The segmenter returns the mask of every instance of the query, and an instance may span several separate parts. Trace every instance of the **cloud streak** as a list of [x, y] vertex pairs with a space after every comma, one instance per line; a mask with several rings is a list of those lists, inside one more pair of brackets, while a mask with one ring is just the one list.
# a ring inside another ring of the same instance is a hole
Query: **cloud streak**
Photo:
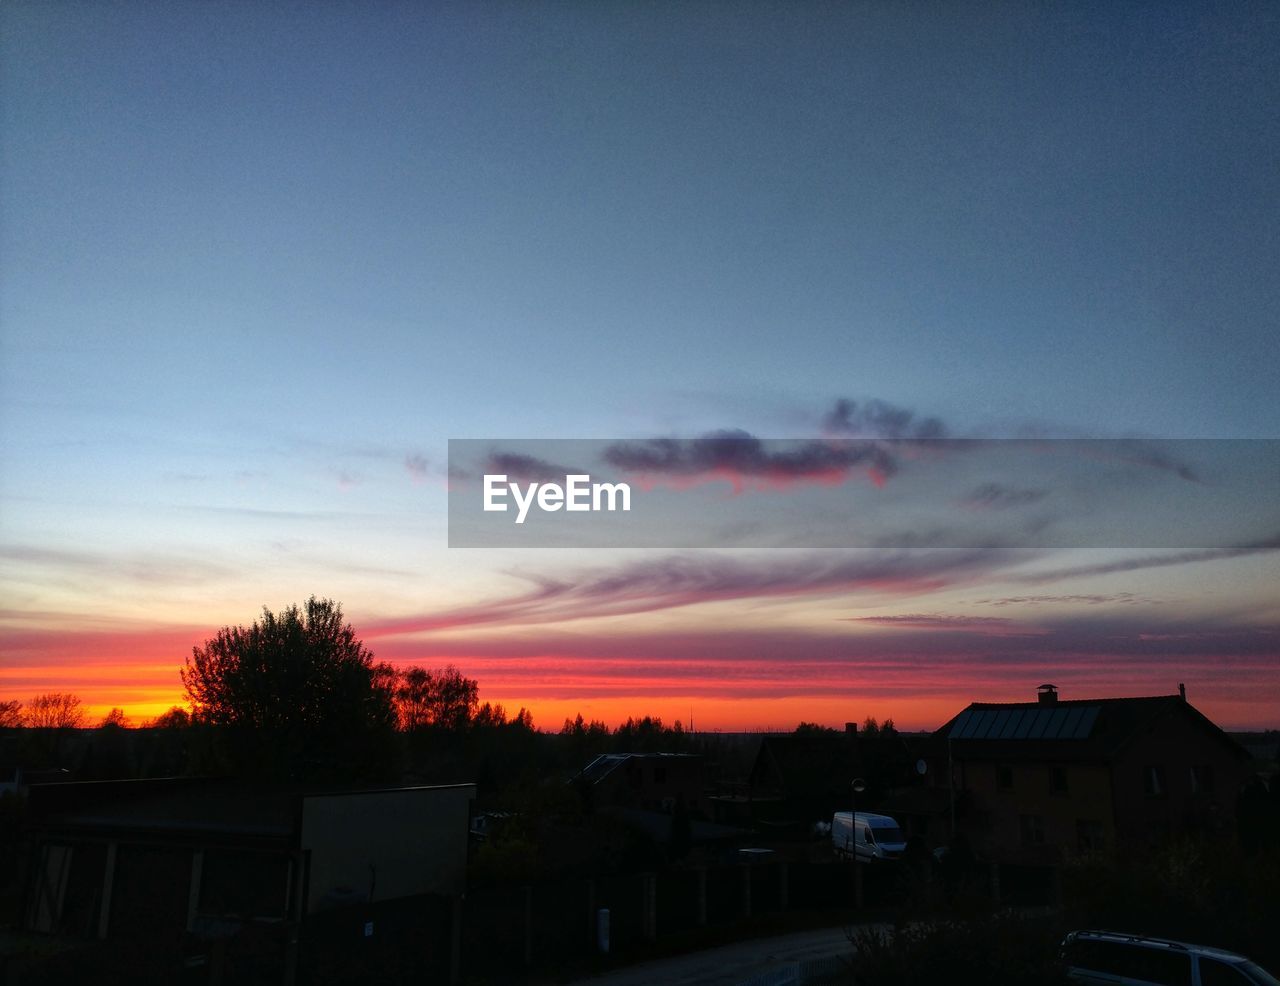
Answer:
[[536, 585], [533, 590], [480, 605], [376, 623], [369, 632], [380, 635], [431, 631], [493, 623], [509, 624], [540, 623], [636, 614], [730, 600], [805, 596], [816, 597], [855, 592], [914, 595], [966, 583], [988, 575], [1011, 560], [1022, 561], [1026, 556], [993, 548], [934, 552], [903, 551], [835, 557], [820, 554], [746, 561], [722, 555], [679, 555], [631, 563], [561, 579], [539, 576], [523, 576]]
[[683, 487], [718, 481], [728, 481], [735, 494], [748, 490], [779, 490], [798, 484], [839, 485], [862, 473], [874, 484], [881, 487], [900, 468], [897, 459], [885, 445], [869, 441], [811, 441], [796, 443], [766, 442], [742, 430], [719, 431], [696, 440], [662, 439], [614, 444], [604, 452], [604, 460], [645, 486], [668, 485]]

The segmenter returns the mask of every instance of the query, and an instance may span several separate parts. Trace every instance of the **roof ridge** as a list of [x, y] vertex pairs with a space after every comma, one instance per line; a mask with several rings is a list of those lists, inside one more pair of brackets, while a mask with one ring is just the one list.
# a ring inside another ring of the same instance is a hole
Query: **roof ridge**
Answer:
[[1130, 702], [1166, 701], [1171, 700], [1182, 701], [1181, 695], [1175, 694], [1162, 695], [1108, 697], [1102, 698], [1058, 699], [1053, 702], [1042, 702], [1035, 700], [1016, 702], [971, 702], [967, 708], [1025, 708], [1038, 707], [1051, 708], [1057, 706], [1111, 704]]

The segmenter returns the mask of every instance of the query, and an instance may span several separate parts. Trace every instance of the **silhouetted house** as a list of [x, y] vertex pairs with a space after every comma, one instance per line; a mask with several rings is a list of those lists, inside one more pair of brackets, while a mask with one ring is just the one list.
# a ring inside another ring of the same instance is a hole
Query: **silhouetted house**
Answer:
[[754, 819], [766, 823], [809, 825], [821, 821], [830, 821], [835, 811], [849, 810], [853, 781], [859, 774], [856, 762], [856, 731], [850, 730], [844, 733], [766, 735], [762, 738], [760, 748], [748, 778], [748, 794]]
[[431, 981], [448, 982], [457, 975], [457, 947], [467, 854], [468, 816], [474, 785], [329, 792], [258, 790], [225, 782], [166, 780], [68, 783], [34, 786], [28, 792], [33, 856], [25, 907], [25, 929], [87, 940], [137, 942], [138, 952], [177, 966], [183, 983], [288, 983], [318, 968], [385, 968], [389, 963]]
[[592, 808], [613, 807], [672, 813], [679, 804], [691, 815], [707, 814], [706, 782], [703, 759], [700, 755], [657, 753], [602, 754], [593, 760], [573, 779]]
[[935, 733], [929, 778], [957, 800], [956, 823], [979, 853], [1002, 859], [1034, 861], [1059, 858], [1063, 853], [1105, 851], [1158, 843], [1178, 834], [1234, 835], [1237, 794], [1251, 773], [1248, 753], [1185, 700], [1185, 695], [1061, 701], [1053, 685], [1044, 685], [1034, 703], [973, 703]]

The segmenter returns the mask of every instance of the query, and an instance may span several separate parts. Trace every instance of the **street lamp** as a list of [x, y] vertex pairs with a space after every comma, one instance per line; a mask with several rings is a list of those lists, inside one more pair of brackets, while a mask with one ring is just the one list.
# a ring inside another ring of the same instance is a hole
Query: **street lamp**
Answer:
[[867, 787], [866, 781], [863, 778], [859, 777], [852, 780], [851, 787], [855, 796], [866, 791]]
[[864, 905], [864, 894], [862, 874], [862, 868], [857, 857], [857, 841], [858, 829], [856, 817], [856, 807], [857, 795], [865, 792], [867, 788], [866, 782], [862, 777], [854, 778], [851, 784], [851, 813], [849, 838], [852, 844], [849, 848], [851, 852], [853, 863], [854, 899], [855, 908], [860, 910]]

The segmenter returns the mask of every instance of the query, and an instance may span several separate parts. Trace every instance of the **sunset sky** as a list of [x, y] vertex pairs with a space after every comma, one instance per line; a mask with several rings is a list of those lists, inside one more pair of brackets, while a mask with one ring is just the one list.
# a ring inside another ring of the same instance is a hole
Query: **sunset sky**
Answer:
[[[694, 438], [725, 430], [768, 439], [893, 443], [926, 438], [1279, 439], [1280, 7], [1274, 4], [249, 4], [19, 3], [0, 5], [0, 700], [71, 690], [97, 715], [119, 705], [137, 722], [183, 700], [177, 668], [216, 629], [316, 595], [336, 599], [379, 660], [455, 666], [480, 682], [481, 699], [528, 707], [544, 729], [577, 712], [611, 722], [644, 713], [723, 730], [892, 717], [903, 728], [934, 728], [972, 700], [1030, 700], [1043, 681], [1068, 698], [1172, 693], [1184, 681], [1193, 704], [1227, 728], [1280, 726], [1280, 524], [1276, 486], [1222, 478], [1257, 461], [1250, 442], [1207, 442], [1186, 463], [1144, 458], [1120, 508], [1077, 491], [1099, 536], [1086, 547], [1028, 546], [1015, 535], [1049, 488], [1014, 475], [975, 484], [947, 520], [962, 543], [938, 544], [901, 497], [921, 471], [911, 462], [880, 483], [852, 473], [823, 488], [861, 498], [897, 537], [876, 547], [793, 545], [816, 482], [765, 483], [736, 491], [724, 476], [694, 491], [760, 518], [766, 537], [701, 546], [449, 547], [449, 439], [479, 439], [500, 453], [518, 440]], [[1193, 494], [1201, 512], [1162, 521], [1186, 541], [1130, 538], [1131, 524]]]

